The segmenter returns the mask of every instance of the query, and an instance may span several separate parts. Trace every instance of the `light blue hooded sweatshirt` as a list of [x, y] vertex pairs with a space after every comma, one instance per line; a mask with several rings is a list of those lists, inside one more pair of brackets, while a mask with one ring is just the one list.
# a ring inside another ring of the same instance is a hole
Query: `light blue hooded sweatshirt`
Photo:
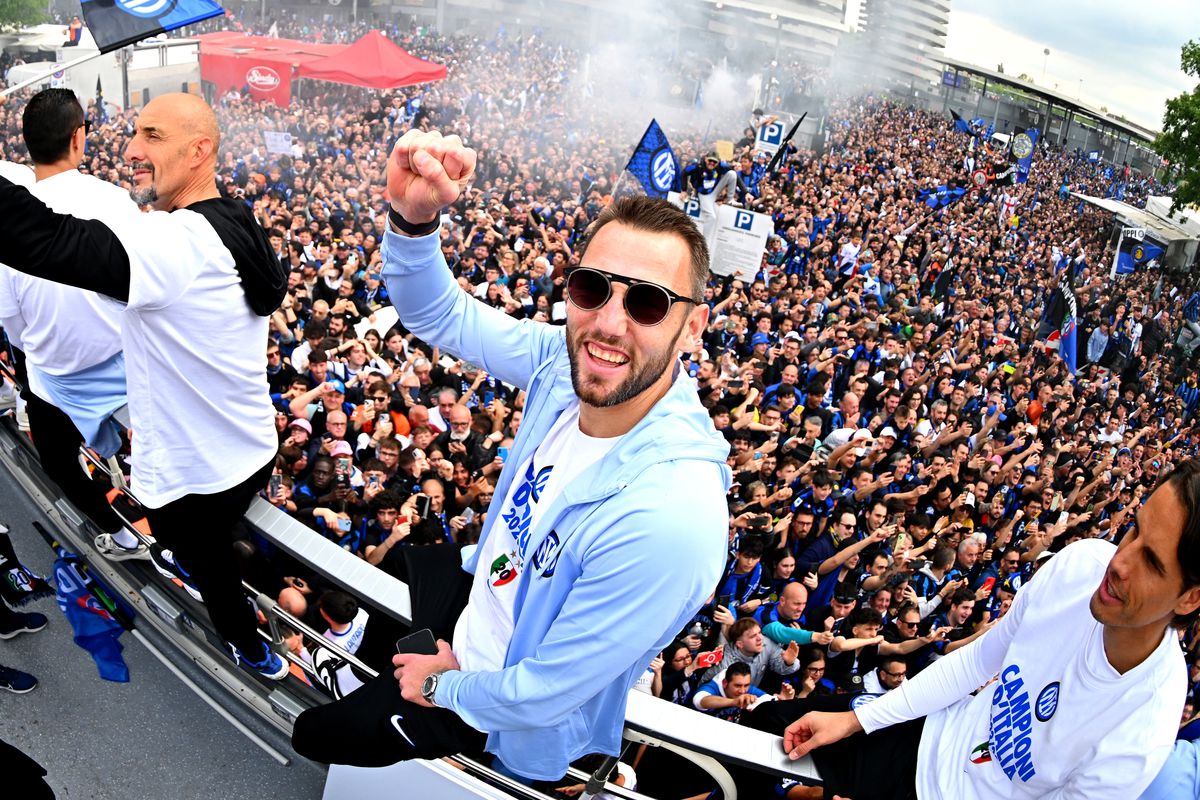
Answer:
[[[572, 760], [591, 753], [619, 754], [627, 693], [646, 668], [709, 598], [725, 566], [728, 529], [726, 494], [732, 479], [725, 462], [729, 449], [698, 400], [694, 381], [678, 369], [672, 388], [606, 456], [577, 476], [542, 513], [526, 547], [528, 571], [523, 575], [514, 610], [515, 626], [502, 670], [493, 672], [448, 671], [441, 676], [435, 700], [487, 735], [487, 747], [512, 771], [531, 779], [557, 780]], [[388, 231], [383, 242], [384, 280], [402, 322], [415, 335], [527, 391], [523, 419], [507, 463], [520, 466], [530, 458], [566, 407], [574, 400], [564, 328], [515, 319], [470, 297], [454, 280], [442, 256], [438, 233], [410, 239]], [[517, 469], [502, 470], [480, 542], [490, 536]], [[465, 548], [463, 569], [474, 574], [479, 549]]]

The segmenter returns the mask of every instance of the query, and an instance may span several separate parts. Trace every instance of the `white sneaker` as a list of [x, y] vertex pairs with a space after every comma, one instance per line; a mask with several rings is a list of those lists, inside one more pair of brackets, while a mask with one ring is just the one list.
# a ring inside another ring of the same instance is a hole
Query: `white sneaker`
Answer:
[[111, 533], [101, 533], [94, 539], [94, 545], [97, 551], [108, 560], [121, 561], [134, 559], [145, 560], [150, 560], [150, 551], [146, 544], [139, 542], [135, 548], [126, 548], [117, 543]]

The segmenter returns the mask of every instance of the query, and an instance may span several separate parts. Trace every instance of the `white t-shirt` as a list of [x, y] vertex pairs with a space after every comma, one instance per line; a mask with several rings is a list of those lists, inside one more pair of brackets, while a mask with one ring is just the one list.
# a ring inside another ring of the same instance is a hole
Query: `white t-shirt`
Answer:
[[452, 650], [464, 671], [497, 671], [502, 670], [515, 623], [514, 606], [520, 582], [525, 580], [528, 544], [543, 510], [550, 506], [561, 490], [586, 469], [606, 455], [623, 437], [594, 438], [579, 431], [579, 404], [576, 399], [560, 416], [530, 460], [521, 465], [480, 554], [467, 606], [458, 620]]
[[257, 315], [249, 308], [233, 256], [205, 216], [191, 210], [141, 213], [133, 225], [109, 224], [130, 257], [129, 303], [122, 319], [134, 456], [131, 487], [144, 505], [156, 509], [189, 493], [212, 494], [240, 484], [273, 458], [278, 446], [265, 369], [268, 318]]
[[963, 800], [1030, 800], [1034, 798], [1120, 800], [1136, 797], [1155, 776], [1172, 748], [1186, 689], [1186, 669], [1175, 631], [1168, 629], [1154, 652], [1141, 664], [1122, 675], [1110, 665], [1103, 646], [1103, 627], [1090, 613], [1089, 602], [1117, 548], [1095, 539], [1075, 543], [1053, 557], [1034, 579], [1021, 588], [1008, 615], [993, 630], [855, 713], [868, 732], [894, 721], [893, 713], [911, 719], [942, 702], [938, 698], [998, 674], [1000, 679], [971, 696], [972, 686], [961, 691], [961, 700], [928, 714], [920, 743], [916, 784], [920, 798], [948, 797]]
[[[331, 680], [337, 680], [337, 697], [343, 697], [363, 685], [350, 666], [326, 649], [320, 648], [315, 656], [304, 647], [299, 654], [303, 659], [316, 667], [321, 679], [332, 689]], [[345, 631], [336, 632], [331, 628], [325, 630], [322, 637], [353, 655], [361, 647], [369, 617], [369, 611], [360, 607], [358, 612]], [[328, 672], [329, 666], [340, 664], [332, 676]]]
[[[121, 350], [121, 317], [125, 306], [91, 291], [32, 277], [0, 264], [0, 322], [13, 340], [26, 353], [30, 367], [30, 389], [43, 398], [49, 398], [37, 377], [39, 372], [56, 376], [72, 375], [106, 361]], [[125, 217], [136, 219], [141, 213], [125, 191], [113, 184], [69, 169], [29, 186], [31, 193], [56, 212], [71, 214], [81, 219], [97, 219], [106, 223]]]

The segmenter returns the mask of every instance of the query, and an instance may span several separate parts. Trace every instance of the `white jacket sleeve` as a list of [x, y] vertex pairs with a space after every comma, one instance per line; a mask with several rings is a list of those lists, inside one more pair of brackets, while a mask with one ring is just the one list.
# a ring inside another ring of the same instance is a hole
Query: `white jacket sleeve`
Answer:
[[[1047, 575], [1030, 582], [1018, 593], [1010, 610], [990, 631], [966, 646], [936, 661], [915, 677], [903, 683], [896, 689], [855, 711], [859, 722], [867, 733], [896, 724], [926, 716], [948, 706], [975, 691], [998, 673], [1009, 646], [1020, 625], [1025, 610], [1038, 594], [1032, 587], [1046, 585], [1051, 577]], [[1051, 569], [1049, 564], [1042, 572]]]

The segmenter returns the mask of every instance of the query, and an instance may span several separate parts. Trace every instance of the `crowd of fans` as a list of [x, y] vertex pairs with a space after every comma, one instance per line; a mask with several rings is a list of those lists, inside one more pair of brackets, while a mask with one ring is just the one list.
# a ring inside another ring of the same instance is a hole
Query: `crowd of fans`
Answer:
[[[739, 128], [709, 134], [736, 142], [737, 191], [727, 199], [770, 215], [775, 222], [759, 274], [749, 282], [715, 275], [704, 295], [712, 314], [702, 345], [682, 359], [715, 426], [730, 442], [730, 559], [712, 602], [647, 671], [644, 690], [732, 721], [763, 699], [886, 691], [990, 628], [1045, 559], [1081, 536], [1120, 541], [1156, 481], [1200, 446], [1194, 415], [1200, 394], [1194, 360], [1178, 342], [1195, 279], [1154, 267], [1111, 281], [1111, 218], [1071, 197], [1066, 190], [1103, 195], [1113, 178], [1077, 154], [1039, 148], [1028, 183], [975, 188], [947, 206], [927, 204], [923, 191], [969, 179], [964, 167], [969, 141], [947, 118], [879, 97], [833, 99], [823, 152], [796, 150], [769, 176]], [[216, 102], [223, 133], [220, 189], [251, 206], [291, 274], [289, 292], [273, 317], [265, 353], [280, 442], [277, 466], [262, 496], [314, 532], [381, 569], [405, 577], [404, 549], [432, 542], [473, 543], [522, 415], [523, 393], [472, 365], [414, 339], [396, 320], [380, 277], [384, 161], [392, 143], [411, 126], [457, 133], [480, 152], [475, 184], [445, 215], [442, 253], [465, 291], [513, 316], [556, 325], [566, 320], [561, 279], [589, 222], [602, 209], [641, 130], [578, 100], [577, 59], [564, 47], [534, 39], [509, 44], [392, 29], [402, 47], [451, 67], [444, 83], [387, 92], [307, 85], [289, 108], [263, 107], [234, 92]], [[276, 561], [272, 577], [283, 603], [353, 651], [371, 623], [352, 598]], [[85, 170], [125, 185], [130, 176], [121, 156], [135, 113], [107, 116], [93, 106]], [[1060, 327], [1068, 285], [1077, 301], [1075, 374], [1046, 339]], [[19, 103], [0, 108], [4, 152], [20, 159]], [[674, 137], [683, 163], [703, 161], [711, 146], [695, 130]], [[278, 34], [345, 41], [354, 31], [289, 22]], [[1200, 697], [1200, 630], [1180, 636], [1189, 658], [1193, 700]], [[266, 153], [263, 129], [292, 133], [292, 154]], [[1161, 186], [1137, 176], [1127, 180], [1126, 201], [1139, 203]], [[291, 648], [311, 659], [305, 641], [293, 636]], [[358, 685], [343, 670], [337, 692]]]

